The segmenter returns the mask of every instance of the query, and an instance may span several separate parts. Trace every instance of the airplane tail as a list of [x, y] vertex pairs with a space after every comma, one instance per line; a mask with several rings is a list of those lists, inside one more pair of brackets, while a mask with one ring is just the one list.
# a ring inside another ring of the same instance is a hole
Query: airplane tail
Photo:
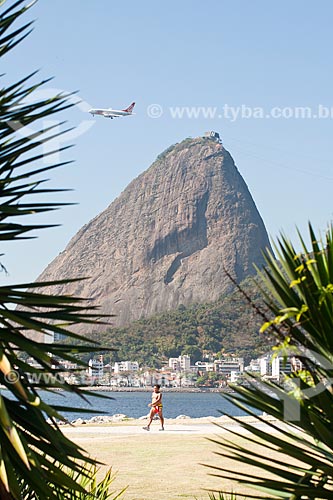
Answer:
[[133, 102], [129, 107], [123, 110], [125, 112], [132, 113], [132, 111], [135, 105], [135, 102]]

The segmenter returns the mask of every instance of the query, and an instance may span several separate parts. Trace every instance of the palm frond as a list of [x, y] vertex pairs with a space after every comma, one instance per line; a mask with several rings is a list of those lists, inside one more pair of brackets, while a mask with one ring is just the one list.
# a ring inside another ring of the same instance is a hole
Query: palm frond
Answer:
[[[333, 392], [332, 388], [333, 374], [333, 237], [332, 226], [327, 230], [324, 242], [317, 236], [309, 223], [311, 247], [307, 248], [300, 234], [302, 253], [297, 253], [294, 247], [283, 234], [276, 248], [278, 263], [270, 252], [265, 255], [267, 266], [260, 274], [261, 280], [259, 284], [273, 317], [264, 326], [263, 331], [271, 329], [271, 333], [276, 339], [275, 353], [297, 356], [306, 368], [305, 377], [299, 372], [292, 373], [283, 383], [264, 380], [250, 375], [246, 386], [233, 385], [234, 394], [225, 394], [225, 398], [254, 418], [257, 423], [247, 423], [241, 419], [228, 415], [239, 426], [228, 429], [228, 434], [237, 438], [223, 438], [213, 441], [223, 450], [216, 454], [222, 457], [228, 456], [238, 463], [248, 464], [252, 473], [239, 473], [236, 467], [228, 469], [220, 465], [208, 465], [214, 476], [232, 478], [237, 484], [253, 488], [257, 491], [251, 498], [285, 498], [290, 500], [305, 499], [333, 499]], [[274, 421], [258, 416], [250, 407], [274, 417]], [[243, 429], [249, 434], [244, 445], [243, 431], [238, 429]]]
[[[61, 362], [65, 360], [76, 361], [77, 352], [94, 352], [108, 349], [90, 341], [81, 347], [76, 346], [75, 341], [84, 339], [72, 330], [77, 324], [107, 323], [110, 317], [100, 313], [98, 307], [86, 299], [56, 294], [57, 287], [66, 281], [44, 283], [29, 283], [0, 287], [0, 385], [6, 389], [0, 393], [0, 499], [23, 500], [28, 490], [35, 499], [71, 498], [68, 493], [84, 494], [84, 487], [76, 479], [76, 474], [93, 481], [95, 471], [89, 466], [95, 462], [86, 452], [63, 435], [57, 423], [66, 409], [65, 405], [50, 406], [44, 402], [40, 388], [49, 391], [56, 388], [87, 398], [91, 393], [68, 384], [61, 376]], [[34, 93], [50, 80], [35, 82], [36, 72], [0, 89], [0, 240], [16, 242], [35, 236], [36, 232], [51, 225], [33, 221], [40, 214], [56, 210], [67, 204], [44, 198], [65, 190], [46, 188], [44, 174], [70, 162], [65, 161], [45, 166], [42, 162], [45, 156], [41, 151], [41, 146], [69, 130], [60, 123], [61, 131], [52, 127], [42, 128], [41, 121], [72, 106], [69, 100], [70, 94], [63, 93], [47, 99], [33, 99]], [[8, 53], [30, 33], [31, 22], [15, 27], [30, 6], [22, 0], [10, 4], [0, 3], [0, 57]], [[73, 345], [52, 344], [52, 338], [56, 332], [72, 339]], [[33, 124], [35, 132], [23, 136], [17, 132]], [[40, 343], [37, 336], [51, 339], [48, 343]], [[28, 363], [27, 358], [32, 358], [38, 368]], [[82, 368], [86, 367], [85, 363], [78, 361]], [[68, 147], [60, 148], [62, 154]], [[90, 495], [81, 498], [96, 498]]]

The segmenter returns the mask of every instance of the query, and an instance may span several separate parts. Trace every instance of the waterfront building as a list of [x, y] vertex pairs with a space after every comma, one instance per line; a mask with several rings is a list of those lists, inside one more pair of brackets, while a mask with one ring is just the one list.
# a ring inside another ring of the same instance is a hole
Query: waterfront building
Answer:
[[232, 371], [241, 372], [245, 371], [244, 370], [244, 358], [229, 357], [225, 357], [221, 359], [219, 359], [214, 361], [214, 371], [218, 372], [226, 376], [226, 377], [230, 377]]
[[274, 356], [271, 353], [259, 359], [260, 363], [260, 375], [265, 378], [269, 378], [276, 381], [280, 381], [283, 375], [287, 375], [293, 372], [302, 368], [302, 364], [300, 360], [294, 356], [290, 357]]
[[122, 361], [118, 362], [114, 362], [113, 369], [114, 373], [129, 372], [139, 371], [139, 366], [138, 362], [134, 361]]
[[194, 365], [197, 371], [204, 372], [214, 371], [214, 362], [197, 361]]
[[250, 364], [244, 368], [244, 371], [253, 373], [257, 373], [260, 374], [261, 368], [259, 359], [252, 359], [250, 362]]
[[177, 358], [169, 358], [169, 368], [170, 368], [175, 371], [189, 371], [190, 369], [191, 360], [189, 355], [182, 355], [184, 356], [180, 356]]
[[103, 376], [104, 372], [104, 366], [103, 361], [95, 359], [90, 359], [88, 363], [88, 373], [89, 377], [95, 378], [99, 378]]

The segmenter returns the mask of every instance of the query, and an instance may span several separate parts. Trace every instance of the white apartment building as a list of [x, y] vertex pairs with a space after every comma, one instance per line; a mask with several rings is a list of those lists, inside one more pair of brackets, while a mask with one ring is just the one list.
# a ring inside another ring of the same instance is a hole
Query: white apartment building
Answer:
[[225, 358], [219, 359], [214, 361], [214, 371], [221, 373], [228, 377], [230, 377], [232, 371], [239, 372], [243, 372], [244, 370], [244, 358], [228, 357], [230, 358]]
[[273, 360], [272, 365], [272, 376], [278, 380], [280, 378], [281, 374], [285, 374], [287, 375], [293, 372], [302, 368], [302, 364], [300, 360], [294, 357], [282, 358], [284, 357], [277, 357]]
[[[78, 369], [78, 367], [77, 363], [72, 362], [67, 360], [63, 360], [60, 362], [60, 367], [62, 368], [69, 371]], [[57, 366], [58, 368], [59, 366], [59, 365]], [[53, 365], [52, 366], [53, 368]]]
[[260, 375], [263, 376], [272, 376], [272, 355], [265, 355], [267, 356], [263, 356], [257, 361], [259, 361], [260, 369]]
[[189, 355], [182, 355], [184, 356], [180, 356], [177, 358], [169, 358], [169, 368], [170, 368], [175, 371], [189, 371], [190, 369], [190, 364], [191, 360]]
[[205, 372], [214, 371], [214, 363], [212, 362], [197, 361], [195, 364], [195, 369], [201, 371]]
[[261, 371], [260, 360], [258, 359], [252, 359], [250, 362], [250, 364], [244, 368], [245, 371], [255, 373], [260, 373]]
[[289, 374], [293, 372], [302, 368], [302, 364], [300, 360], [294, 357], [289, 357], [285, 358], [281, 356], [273, 357], [271, 354], [260, 358], [260, 372], [261, 376], [271, 377], [275, 380], [279, 381], [282, 374]]
[[134, 361], [122, 361], [118, 362], [114, 362], [113, 369], [114, 373], [129, 372], [139, 371], [139, 366], [138, 362]]
[[88, 363], [88, 373], [89, 377], [95, 378], [99, 378], [103, 377], [104, 373], [104, 367], [103, 360], [91, 359], [90, 359]]
[[236, 383], [241, 376], [243, 372], [237, 371], [232, 370], [230, 374], [230, 380], [229, 378], [230, 383]]

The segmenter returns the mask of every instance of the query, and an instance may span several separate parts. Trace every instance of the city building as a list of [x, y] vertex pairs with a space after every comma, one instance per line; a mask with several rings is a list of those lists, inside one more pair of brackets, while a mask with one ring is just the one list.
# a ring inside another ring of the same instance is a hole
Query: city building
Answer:
[[118, 362], [114, 362], [113, 369], [114, 373], [129, 372], [139, 371], [139, 366], [138, 362], [134, 361], [122, 361]]
[[194, 366], [197, 371], [204, 372], [214, 371], [214, 362], [197, 361]]
[[226, 377], [230, 377], [232, 371], [241, 372], [245, 371], [244, 370], [244, 359], [242, 358], [230, 357], [225, 357], [221, 359], [219, 359], [214, 361], [214, 371], [218, 372], [226, 376]]
[[169, 368], [170, 368], [175, 371], [189, 371], [190, 369], [191, 363], [190, 356], [186, 355], [182, 355], [184, 356], [180, 356], [177, 358], [169, 358]]
[[302, 364], [300, 360], [294, 356], [290, 357], [274, 356], [271, 354], [259, 358], [260, 364], [260, 375], [265, 378], [270, 378], [277, 381], [280, 381], [282, 375], [287, 375], [293, 372], [302, 368]]
[[222, 142], [220, 136], [218, 132], [212, 131], [208, 131], [204, 133], [204, 137], [209, 137], [216, 140], [216, 141], [220, 143]]
[[259, 359], [252, 359], [250, 362], [250, 364], [244, 368], [244, 371], [254, 373], [259, 373], [260, 375], [261, 368]]
[[88, 376], [94, 379], [98, 379], [104, 376], [104, 368], [103, 359], [90, 359], [88, 363]]
[[242, 376], [243, 372], [239, 371], [234, 371], [233, 369], [230, 373], [229, 383], [237, 383], [238, 379]]

